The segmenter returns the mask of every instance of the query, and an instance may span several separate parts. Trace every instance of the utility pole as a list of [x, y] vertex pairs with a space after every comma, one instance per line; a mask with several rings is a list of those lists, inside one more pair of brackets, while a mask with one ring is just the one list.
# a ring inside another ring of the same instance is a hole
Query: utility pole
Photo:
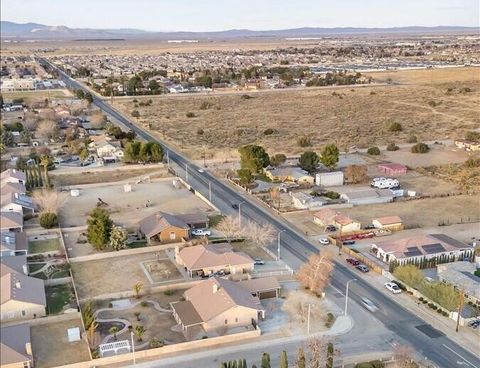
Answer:
[[457, 333], [459, 330], [459, 324], [460, 320], [461, 312], [463, 308], [464, 302], [465, 293], [463, 289], [463, 287], [460, 291], [459, 300], [459, 305], [457, 313], [456, 330]]
[[185, 163], [185, 178], [187, 179], [185, 179], [188, 184], [188, 165], [189, 164]]
[[281, 241], [280, 236], [282, 232], [287, 231], [284, 229], [282, 230], [280, 230], [277, 235], [277, 260], [278, 262], [281, 258], [280, 255], [281, 245]]
[[348, 299], [349, 287], [349, 283], [358, 280], [356, 279], [355, 278], [348, 281], [347, 281], [346, 285], [345, 302], [344, 315], [347, 316], [348, 306]]
[[212, 194], [211, 185], [211, 181], [209, 181], [209, 200], [212, 204]]
[[169, 152], [167, 149], [166, 153], [167, 159], [167, 166], [170, 167], [169, 156]]
[[132, 346], [133, 362], [134, 367], [136, 364], [135, 350], [134, 341], [134, 334], [135, 333], [131, 332], [131, 340]]
[[239, 203], [238, 208], [239, 225], [240, 228], [241, 226], [241, 205], [246, 202], [243, 201]]

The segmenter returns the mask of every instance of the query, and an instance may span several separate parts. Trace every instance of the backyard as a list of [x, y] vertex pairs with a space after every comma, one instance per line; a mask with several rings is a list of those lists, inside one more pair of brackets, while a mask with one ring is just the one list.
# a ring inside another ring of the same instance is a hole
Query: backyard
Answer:
[[28, 250], [29, 254], [36, 254], [41, 253], [52, 252], [56, 251], [60, 249], [60, 242], [58, 236], [52, 237], [39, 237], [41, 236], [33, 238], [29, 238], [28, 245]]
[[50, 315], [58, 314], [62, 312], [65, 308], [76, 308], [76, 303], [72, 285], [69, 283], [65, 284], [50, 286], [46, 286], [45, 290], [47, 302], [47, 313]]

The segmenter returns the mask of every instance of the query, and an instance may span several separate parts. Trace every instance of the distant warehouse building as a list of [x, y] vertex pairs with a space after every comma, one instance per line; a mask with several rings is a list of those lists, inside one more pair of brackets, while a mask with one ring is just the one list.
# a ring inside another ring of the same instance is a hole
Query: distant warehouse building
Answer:
[[332, 172], [320, 173], [316, 174], [315, 179], [315, 184], [318, 186], [322, 186], [326, 187], [333, 186], [340, 186], [344, 184], [344, 173], [340, 171], [336, 171], [338, 172]]
[[360, 205], [373, 204], [388, 203], [393, 201], [394, 195], [391, 190], [385, 189], [365, 189], [367, 190], [354, 191], [341, 194], [341, 199], [345, 200], [346, 202], [355, 205], [353, 206]]

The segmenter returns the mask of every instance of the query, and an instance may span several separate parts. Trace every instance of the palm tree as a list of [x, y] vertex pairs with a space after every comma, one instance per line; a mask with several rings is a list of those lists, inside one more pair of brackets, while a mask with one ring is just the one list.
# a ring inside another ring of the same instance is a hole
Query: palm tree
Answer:
[[142, 325], [136, 325], [133, 330], [134, 333], [137, 338], [137, 339], [140, 343], [142, 341], [142, 337], [146, 330], [145, 329]]
[[113, 326], [109, 329], [109, 333], [112, 334], [113, 334], [114, 341], [117, 341], [117, 336], [116, 334], [118, 333], [119, 329], [117, 326]]
[[137, 282], [133, 287], [133, 290], [137, 299], [141, 298], [140, 297], [140, 293], [143, 288], [143, 284], [141, 282]]

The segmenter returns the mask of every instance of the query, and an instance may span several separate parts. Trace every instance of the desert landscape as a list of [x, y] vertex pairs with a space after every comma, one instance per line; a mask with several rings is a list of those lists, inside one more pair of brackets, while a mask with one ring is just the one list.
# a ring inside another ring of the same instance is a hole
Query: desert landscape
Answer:
[[[193, 158], [203, 157], [204, 151], [207, 157], [235, 155], [238, 147], [251, 143], [263, 145], [270, 153], [298, 154], [306, 149], [298, 144], [298, 137], [309, 137], [310, 149], [317, 150], [326, 143], [334, 141], [344, 150], [353, 146], [365, 148], [372, 144], [405, 143], [410, 135], [415, 135], [419, 141], [441, 140], [462, 138], [466, 131], [478, 129], [480, 122], [476, 108], [479, 101], [480, 74], [478, 68], [465, 68], [385, 72], [370, 74], [378, 84], [388, 81], [389, 85], [373, 85], [359, 88], [343, 87], [325, 87], [284, 91], [280, 90], [270, 91], [201, 95], [154, 96], [130, 98], [119, 98], [114, 104], [129, 116], [132, 110], [139, 110], [140, 116], [136, 120], [146, 128], [150, 128], [161, 138], [176, 146]], [[403, 130], [396, 132], [389, 131], [389, 125], [394, 122], [400, 123]], [[152, 106], [138, 106], [143, 99], [153, 99]]]

